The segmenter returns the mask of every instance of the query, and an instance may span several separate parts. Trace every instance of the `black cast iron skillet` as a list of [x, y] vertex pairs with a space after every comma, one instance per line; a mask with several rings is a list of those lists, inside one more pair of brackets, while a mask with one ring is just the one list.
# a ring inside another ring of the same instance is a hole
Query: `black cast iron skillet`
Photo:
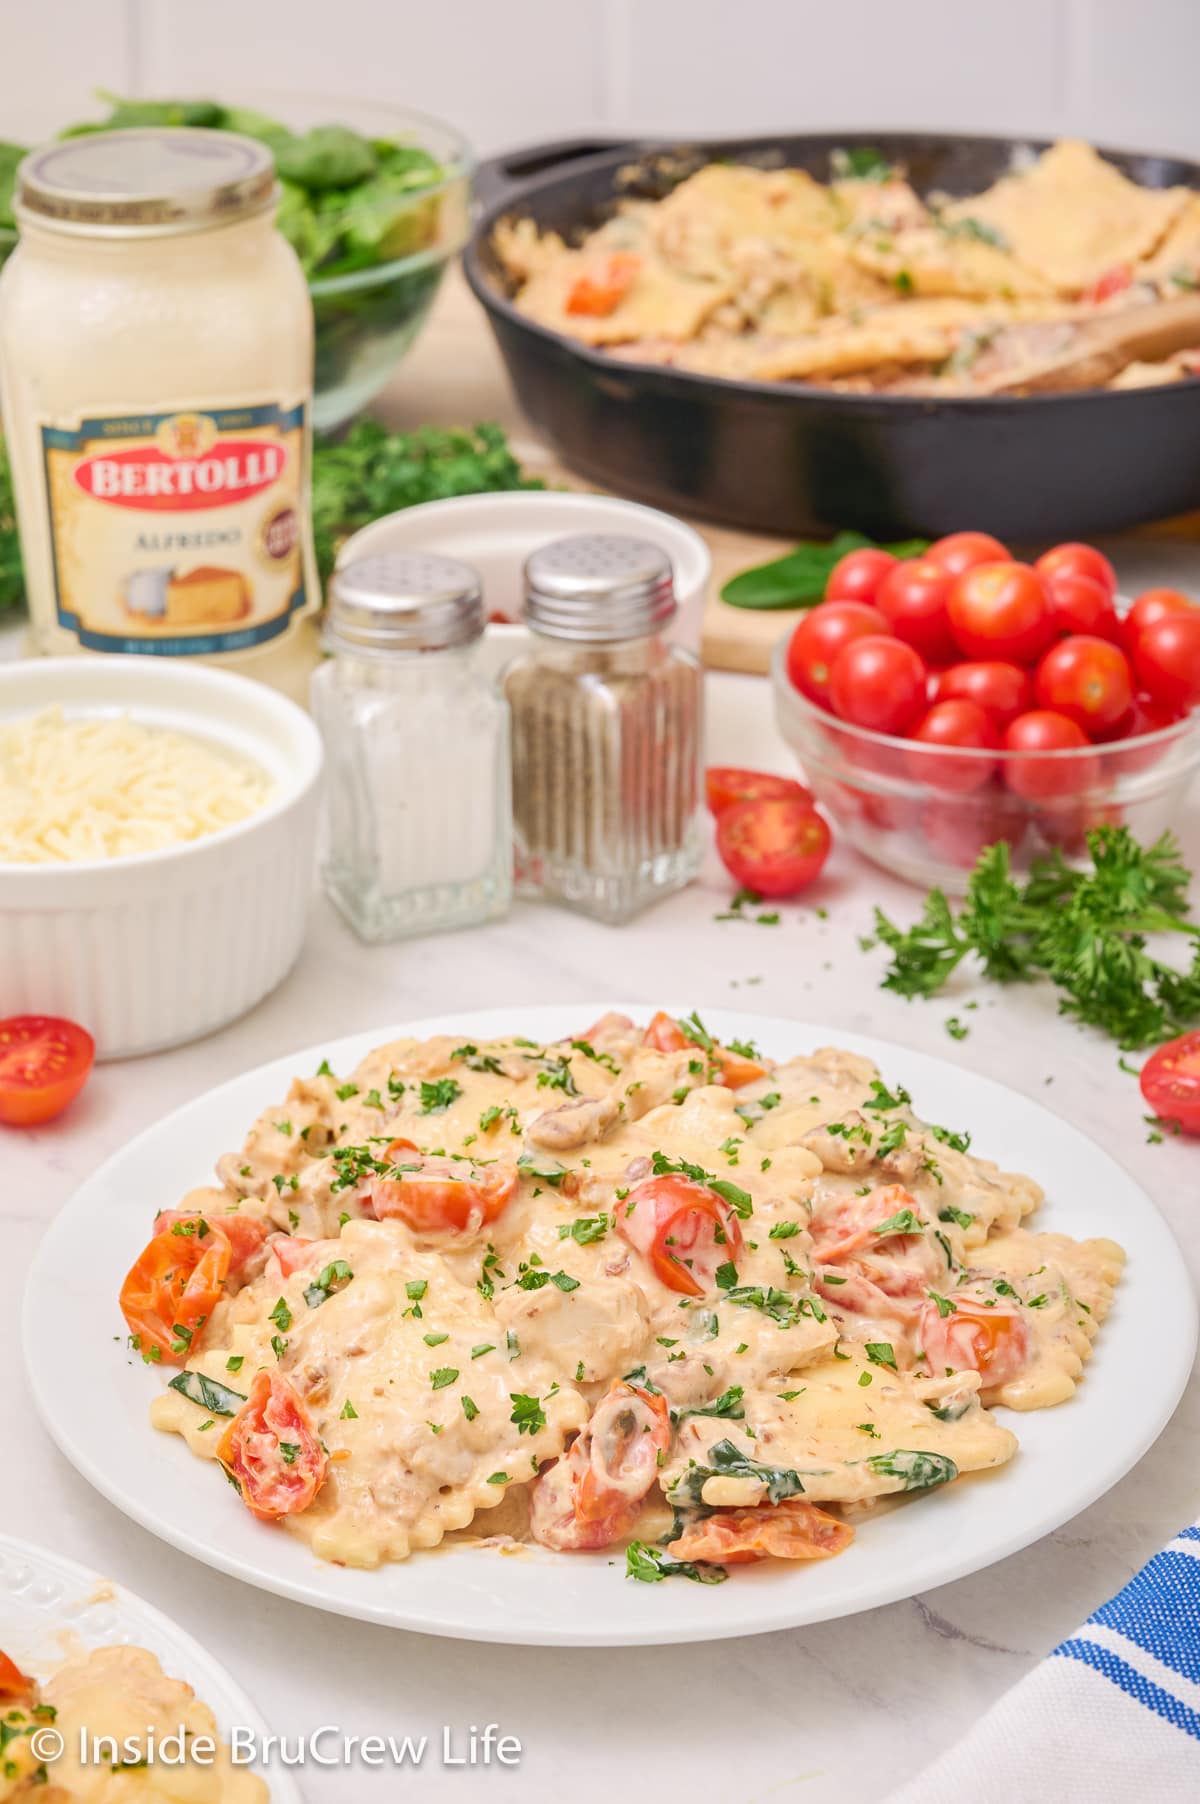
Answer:
[[[623, 194], [662, 194], [679, 175], [715, 158], [797, 167], [827, 180], [834, 148], [870, 146], [906, 168], [918, 192], [979, 193], [1010, 168], [1013, 151], [1044, 148], [1045, 141], [916, 134], [848, 133], [701, 142], [680, 148], [644, 143], [548, 145], [495, 159], [479, 172], [482, 212], [464, 256], [467, 279], [487, 312], [523, 410], [573, 468], [596, 483], [654, 504], [747, 528], [798, 535], [853, 526], [879, 539], [978, 528], [1018, 541], [1085, 537], [1200, 506], [1200, 379], [1154, 388], [1027, 397], [931, 398], [836, 394], [811, 385], [727, 380], [617, 360], [531, 321], [516, 311], [490, 242], [497, 219], [511, 213], [572, 237], [601, 220]], [[1133, 180], [1148, 186], [1200, 185], [1200, 165], [1171, 157], [1104, 151]]]

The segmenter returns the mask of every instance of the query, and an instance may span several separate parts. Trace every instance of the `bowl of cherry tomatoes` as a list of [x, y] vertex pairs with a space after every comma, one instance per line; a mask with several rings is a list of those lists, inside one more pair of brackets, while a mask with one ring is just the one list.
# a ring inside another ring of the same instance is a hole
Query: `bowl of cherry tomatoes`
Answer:
[[1017, 560], [987, 533], [961, 532], [938, 541], [917, 557], [899, 559], [876, 547], [851, 552], [832, 570], [824, 598], [775, 649], [772, 670], [778, 722], [814, 793], [847, 838], [869, 858], [911, 881], [960, 893], [983, 848], [1007, 841], [1015, 870], [1056, 847], [1067, 857], [1084, 853], [1089, 828], [1122, 823], [1147, 842], [1172, 825], [1200, 758], [1200, 605], [1175, 590], [1153, 589], [1129, 601], [1119, 595], [1114, 567], [1096, 548], [1081, 544], [1057, 545], [1031, 565]]

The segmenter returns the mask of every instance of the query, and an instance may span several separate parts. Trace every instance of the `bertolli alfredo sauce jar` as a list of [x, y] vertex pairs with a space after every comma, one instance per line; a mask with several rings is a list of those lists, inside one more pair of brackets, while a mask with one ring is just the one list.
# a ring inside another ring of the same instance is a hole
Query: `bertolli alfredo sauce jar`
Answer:
[[20, 166], [17, 202], [20, 242], [0, 277], [0, 383], [36, 651], [92, 651], [202, 657], [293, 688], [301, 681], [295, 629], [318, 605], [308, 513], [312, 363], [312, 308], [298, 260], [273, 224], [277, 194], [272, 161], [264, 146], [230, 133], [151, 128], [84, 135], [34, 151]]

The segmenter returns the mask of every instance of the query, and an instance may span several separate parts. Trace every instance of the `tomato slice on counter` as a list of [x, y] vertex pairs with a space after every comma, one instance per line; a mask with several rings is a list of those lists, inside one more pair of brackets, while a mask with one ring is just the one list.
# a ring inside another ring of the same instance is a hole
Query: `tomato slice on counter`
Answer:
[[986, 1387], [1003, 1384], [1018, 1376], [1031, 1355], [1031, 1336], [1025, 1321], [1011, 1309], [991, 1308], [969, 1297], [957, 1295], [952, 1298], [954, 1310], [943, 1316], [935, 1303], [926, 1304], [919, 1319], [918, 1341], [926, 1356], [928, 1375], [941, 1377], [947, 1369], [979, 1371]]
[[228, 1241], [231, 1253], [228, 1276], [239, 1277], [265, 1243], [267, 1230], [261, 1222], [235, 1211], [212, 1215], [195, 1211], [163, 1210], [155, 1217], [154, 1236], [170, 1233], [177, 1239], [194, 1236], [203, 1241], [207, 1231], [221, 1235]]
[[366, 1186], [366, 1200], [376, 1219], [401, 1219], [416, 1233], [473, 1232], [496, 1219], [518, 1190], [519, 1175], [515, 1167], [502, 1165], [476, 1165], [470, 1161], [420, 1153], [409, 1140], [399, 1139], [389, 1145], [384, 1156], [395, 1168], [394, 1175], [372, 1178]]
[[838, 1554], [854, 1539], [855, 1528], [818, 1507], [801, 1499], [787, 1499], [778, 1504], [717, 1512], [689, 1526], [668, 1547], [668, 1553], [675, 1559], [727, 1565], [751, 1562], [770, 1557], [805, 1560], [830, 1558]]
[[684, 1176], [666, 1175], [648, 1179], [635, 1186], [617, 1208], [615, 1225], [621, 1236], [648, 1258], [657, 1276], [668, 1289], [686, 1296], [700, 1296], [715, 1290], [717, 1268], [736, 1262], [744, 1244], [736, 1211], [713, 1190]]
[[324, 1481], [328, 1462], [306, 1409], [289, 1380], [277, 1370], [257, 1372], [246, 1403], [226, 1429], [217, 1450], [218, 1459], [235, 1482], [249, 1511], [260, 1520], [269, 1521], [308, 1509]]
[[231, 1261], [231, 1242], [221, 1233], [185, 1235], [157, 1231], [126, 1276], [119, 1297], [122, 1314], [144, 1357], [157, 1354], [163, 1363], [182, 1365], [199, 1345], [202, 1330], [222, 1296]]
[[1200, 1135], [1200, 1031], [1192, 1031], [1156, 1049], [1146, 1062], [1139, 1077], [1143, 1097], [1158, 1118], [1175, 1123], [1188, 1135]]
[[766, 1068], [755, 1060], [710, 1040], [706, 1041], [686, 1032], [678, 1021], [664, 1011], [658, 1011], [651, 1020], [643, 1037], [643, 1045], [664, 1052], [680, 1051], [697, 1046], [717, 1068], [716, 1077], [728, 1088], [738, 1088], [765, 1075]]
[[0, 1123], [12, 1126], [35, 1126], [51, 1120], [61, 1113], [81, 1090], [91, 1070], [96, 1052], [91, 1034], [74, 1023], [57, 1017], [26, 1015], [0, 1020]]
[[740, 802], [759, 799], [794, 800], [812, 805], [812, 793], [796, 780], [771, 773], [758, 772], [734, 767], [709, 767], [706, 772], [706, 801], [711, 814], [718, 816], [728, 807]]
[[13, 1660], [0, 1650], [0, 1700], [18, 1700], [30, 1697], [34, 1689], [33, 1681], [21, 1672]]
[[831, 833], [823, 818], [807, 804], [791, 801], [760, 800], [737, 804], [725, 811], [717, 822], [717, 850], [727, 870], [739, 884], [769, 898], [782, 899], [798, 893], [814, 881], [825, 864], [831, 845]]
[[629, 292], [641, 271], [642, 259], [634, 253], [617, 252], [583, 272], [570, 289], [566, 303], [566, 311], [570, 314], [605, 318], [613, 312]]

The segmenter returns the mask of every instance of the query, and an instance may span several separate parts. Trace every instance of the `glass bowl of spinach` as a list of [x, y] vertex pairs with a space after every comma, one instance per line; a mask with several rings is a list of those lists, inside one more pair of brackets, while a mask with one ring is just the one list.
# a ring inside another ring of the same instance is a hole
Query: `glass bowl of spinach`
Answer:
[[[258, 139], [272, 150], [281, 181], [278, 226], [296, 250], [311, 291], [315, 321], [314, 425], [320, 433], [334, 430], [360, 411], [382, 388], [421, 330], [448, 263], [466, 241], [474, 158], [455, 129], [418, 113], [382, 105], [312, 96], [269, 97], [254, 101], [124, 99], [103, 93], [105, 116], [66, 127], [60, 135], [159, 124], [227, 129]], [[16, 242], [11, 203], [16, 168], [25, 148], [0, 142], [0, 262]]]

